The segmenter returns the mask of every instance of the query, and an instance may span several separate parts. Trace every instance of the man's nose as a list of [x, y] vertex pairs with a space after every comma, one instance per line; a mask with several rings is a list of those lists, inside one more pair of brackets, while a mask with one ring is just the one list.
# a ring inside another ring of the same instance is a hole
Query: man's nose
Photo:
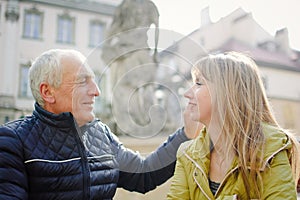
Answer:
[[100, 96], [101, 92], [98, 86], [95, 82], [96, 81], [92, 81], [91, 83], [91, 87], [89, 91], [89, 94], [93, 96]]

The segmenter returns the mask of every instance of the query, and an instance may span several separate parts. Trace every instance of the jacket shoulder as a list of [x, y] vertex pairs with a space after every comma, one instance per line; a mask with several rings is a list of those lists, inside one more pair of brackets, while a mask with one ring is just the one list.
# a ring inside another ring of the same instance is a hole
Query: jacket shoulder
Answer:
[[10, 136], [8, 135], [15, 136], [17, 135], [17, 130], [21, 127], [23, 123], [23, 119], [19, 119], [14, 121], [8, 122], [0, 126], [0, 136], [5, 136], [3, 135]]
[[94, 126], [101, 131], [104, 135], [104, 136], [108, 138], [110, 142], [116, 145], [118, 145], [122, 143], [120, 142], [118, 137], [114, 134], [106, 124], [99, 120], [96, 120]]
[[177, 154], [177, 158], [179, 158], [184, 155], [185, 152], [190, 148], [191, 148], [192, 143], [193, 145], [194, 140], [190, 140], [188, 141], [187, 141], [181, 144], [179, 148], [178, 149]]

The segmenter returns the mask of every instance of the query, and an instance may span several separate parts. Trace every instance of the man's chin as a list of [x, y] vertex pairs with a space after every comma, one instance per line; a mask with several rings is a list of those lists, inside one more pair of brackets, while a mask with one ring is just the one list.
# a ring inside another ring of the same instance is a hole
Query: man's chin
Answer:
[[81, 115], [77, 116], [74, 116], [76, 121], [77, 121], [78, 125], [81, 126], [82, 126], [93, 121], [95, 118], [95, 116], [92, 112], [89, 116], [85, 116]]
[[90, 122], [94, 120], [95, 119], [95, 115], [92, 113], [91, 115], [87, 117], [86, 121]]

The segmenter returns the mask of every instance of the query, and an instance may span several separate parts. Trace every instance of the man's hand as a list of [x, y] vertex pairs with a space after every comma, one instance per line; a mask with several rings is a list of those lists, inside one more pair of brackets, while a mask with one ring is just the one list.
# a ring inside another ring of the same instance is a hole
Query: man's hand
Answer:
[[191, 118], [190, 111], [190, 105], [187, 105], [183, 113], [184, 121], [184, 130], [186, 135], [189, 139], [193, 139], [197, 137], [198, 136], [200, 132], [204, 125], [197, 121], [195, 121]]

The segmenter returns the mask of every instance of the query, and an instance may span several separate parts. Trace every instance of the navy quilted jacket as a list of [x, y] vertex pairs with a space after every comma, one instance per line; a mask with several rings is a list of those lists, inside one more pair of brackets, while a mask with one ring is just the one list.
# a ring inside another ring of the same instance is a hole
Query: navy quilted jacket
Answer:
[[122, 187], [128, 190], [144, 193], [153, 189], [173, 175], [175, 163], [176, 152], [180, 144], [187, 140], [184, 132], [180, 129], [155, 151], [145, 158], [141, 156], [137, 153], [125, 148], [103, 123], [98, 120], [79, 128], [76, 125], [71, 113], [64, 113], [57, 115], [48, 112], [44, 110], [36, 104], [33, 115], [20, 120], [8, 123], [0, 127], [0, 199], [8, 200], [13, 199], [29, 200], [36, 199], [46, 200], [55, 199], [79, 199], [83, 200], [96, 199], [112, 199], [116, 191], [116, 187]]

